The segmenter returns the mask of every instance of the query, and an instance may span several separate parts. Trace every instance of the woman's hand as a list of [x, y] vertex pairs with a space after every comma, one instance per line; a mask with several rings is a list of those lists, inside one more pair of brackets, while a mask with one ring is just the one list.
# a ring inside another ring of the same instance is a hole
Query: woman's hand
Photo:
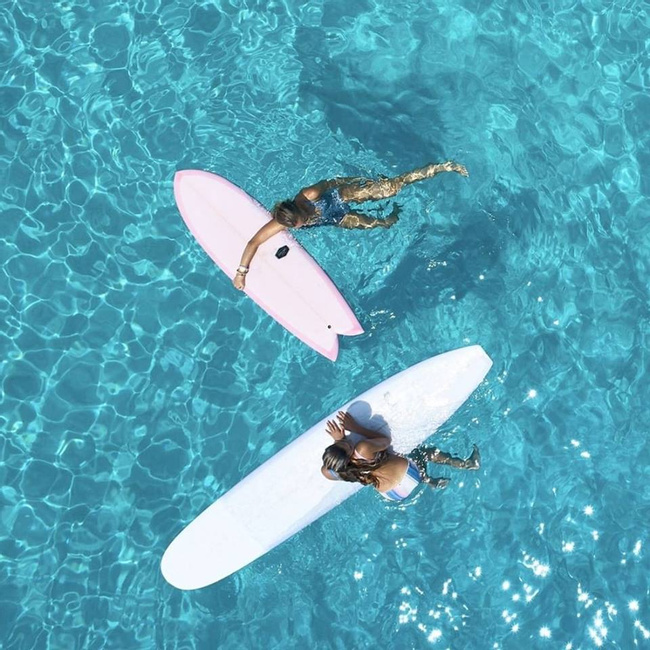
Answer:
[[358, 424], [354, 418], [347, 412], [339, 411], [337, 415], [338, 424], [342, 428], [351, 432], [355, 432], [360, 433], [360, 428]]
[[351, 432], [359, 434], [370, 440], [378, 439], [387, 440], [390, 442], [390, 437], [385, 433], [369, 429], [357, 422], [355, 418], [347, 412], [339, 411], [337, 417], [339, 427]]
[[401, 207], [396, 203], [395, 203], [390, 214], [384, 221], [385, 226], [388, 228], [397, 223], [399, 219], [399, 215], [401, 211]]
[[328, 419], [327, 423], [326, 428], [327, 433], [336, 441], [343, 440], [345, 437], [345, 428], [340, 424], [334, 421], [329, 421]]
[[245, 275], [240, 273], [236, 273], [233, 279], [233, 283], [234, 287], [241, 291], [243, 291], [245, 287], [245, 279], [246, 281]]

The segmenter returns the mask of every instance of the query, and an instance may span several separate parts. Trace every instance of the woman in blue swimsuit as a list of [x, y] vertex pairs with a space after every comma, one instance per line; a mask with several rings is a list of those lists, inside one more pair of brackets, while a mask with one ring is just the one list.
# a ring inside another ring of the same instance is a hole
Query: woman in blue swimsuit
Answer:
[[245, 280], [252, 260], [259, 246], [271, 237], [286, 228], [315, 227], [329, 225], [350, 229], [370, 229], [378, 227], [389, 228], [398, 221], [399, 207], [395, 205], [390, 215], [384, 219], [377, 219], [352, 209], [349, 203], [362, 203], [368, 201], [385, 199], [394, 196], [405, 186], [423, 179], [431, 178], [442, 172], [456, 172], [464, 176], [468, 176], [467, 168], [457, 163], [448, 161], [440, 164], [430, 164], [392, 178], [383, 177], [378, 180], [359, 178], [339, 178], [323, 181], [300, 190], [293, 200], [285, 200], [275, 205], [271, 212], [273, 219], [262, 227], [247, 244], [243, 252], [233, 283], [236, 288], [241, 290], [245, 289]]
[[[328, 480], [340, 480], [374, 486], [387, 500], [402, 501], [411, 495], [419, 485], [426, 484], [434, 488], [442, 489], [448, 485], [450, 479], [430, 477], [427, 472], [427, 463], [431, 462], [467, 470], [478, 470], [480, 466], [480, 457], [478, 449], [475, 444], [472, 454], [466, 459], [457, 458], [434, 447], [418, 447], [407, 457], [396, 454], [389, 450], [390, 438], [384, 435], [361, 426], [349, 413], [339, 412], [337, 421], [327, 421], [327, 432], [337, 441], [324, 451], [321, 472]], [[346, 435], [346, 430], [360, 435], [364, 438], [355, 444]]]

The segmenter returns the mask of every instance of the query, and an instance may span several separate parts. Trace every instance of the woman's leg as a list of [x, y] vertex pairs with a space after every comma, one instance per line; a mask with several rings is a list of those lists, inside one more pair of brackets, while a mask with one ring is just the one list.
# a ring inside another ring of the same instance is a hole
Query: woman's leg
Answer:
[[427, 459], [426, 455], [422, 453], [422, 448], [417, 448], [408, 456], [416, 465], [422, 477], [422, 481], [434, 489], [442, 489], [446, 488], [450, 481], [449, 479], [441, 477], [433, 477], [429, 476], [426, 463], [427, 463]]
[[450, 482], [450, 479], [442, 477], [435, 478], [431, 477], [426, 473], [423, 477], [423, 482], [435, 489], [443, 489], [447, 487]]
[[456, 172], [464, 176], [469, 176], [465, 166], [449, 161], [438, 164], [431, 164], [405, 173], [393, 178], [382, 178], [374, 181], [365, 179], [340, 185], [338, 189], [342, 200], [346, 202], [363, 202], [371, 200], [380, 200], [394, 196], [405, 186], [423, 179], [431, 178], [441, 172]]
[[477, 446], [474, 444], [472, 454], [466, 459], [462, 459], [442, 451], [435, 447], [428, 448], [424, 447], [419, 448], [419, 452], [426, 461], [438, 464], [448, 465], [455, 468], [470, 470], [478, 470], [480, 467], [480, 454]]
[[374, 218], [357, 211], [351, 211], [344, 216], [339, 225], [340, 227], [348, 229], [370, 229], [378, 227], [389, 228], [397, 222], [399, 218], [398, 216], [399, 210], [398, 206], [394, 206], [393, 210], [387, 218], [383, 219]]

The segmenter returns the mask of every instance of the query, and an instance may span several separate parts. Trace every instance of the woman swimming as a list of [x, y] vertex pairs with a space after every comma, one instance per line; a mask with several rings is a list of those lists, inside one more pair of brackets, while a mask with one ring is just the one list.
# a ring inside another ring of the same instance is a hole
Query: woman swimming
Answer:
[[[480, 469], [480, 454], [475, 444], [472, 454], [466, 459], [457, 458], [434, 447], [417, 447], [407, 458], [389, 451], [390, 437], [363, 427], [348, 412], [338, 412], [337, 421], [327, 421], [327, 431], [336, 442], [327, 448], [323, 454], [322, 475], [331, 480], [341, 480], [349, 482], [357, 482], [375, 487], [385, 498], [394, 501], [402, 501], [412, 494], [419, 485], [424, 483], [434, 488], [443, 489], [449, 484], [449, 478], [433, 478], [428, 475], [426, 464], [430, 462], [446, 465], [459, 469], [476, 470]], [[364, 439], [354, 444], [346, 437], [345, 430], [362, 435]]]
[[390, 215], [384, 219], [378, 219], [352, 209], [349, 204], [384, 199], [394, 196], [405, 186], [424, 179], [431, 178], [442, 172], [456, 172], [464, 176], [469, 176], [466, 169], [463, 165], [450, 161], [438, 164], [430, 164], [392, 178], [382, 177], [377, 180], [355, 177], [326, 180], [300, 190], [293, 200], [287, 200], [277, 203], [271, 211], [272, 219], [259, 230], [248, 242], [243, 252], [233, 283], [236, 288], [241, 290], [245, 288], [246, 275], [249, 271], [251, 262], [260, 245], [283, 229], [331, 225], [349, 229], [370, 229], [378, 227], [389, 228], [398, 221], [399, 207], [395, 205]]

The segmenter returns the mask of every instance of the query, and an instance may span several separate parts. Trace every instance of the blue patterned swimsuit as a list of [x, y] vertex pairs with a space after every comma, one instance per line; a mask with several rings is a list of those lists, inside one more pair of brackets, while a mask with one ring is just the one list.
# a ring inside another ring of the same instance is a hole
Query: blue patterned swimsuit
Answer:
[[338, 226], [346, 214], [350, 212], [350, 207], [347, 203], [343, 201], [337, 188], [333, 188], [324, 192], [317, 201], [309, 202], [315, 207], [315, 218], [312, 223], [308, 223], [303, 227], [316, 227], [328, 225]]

